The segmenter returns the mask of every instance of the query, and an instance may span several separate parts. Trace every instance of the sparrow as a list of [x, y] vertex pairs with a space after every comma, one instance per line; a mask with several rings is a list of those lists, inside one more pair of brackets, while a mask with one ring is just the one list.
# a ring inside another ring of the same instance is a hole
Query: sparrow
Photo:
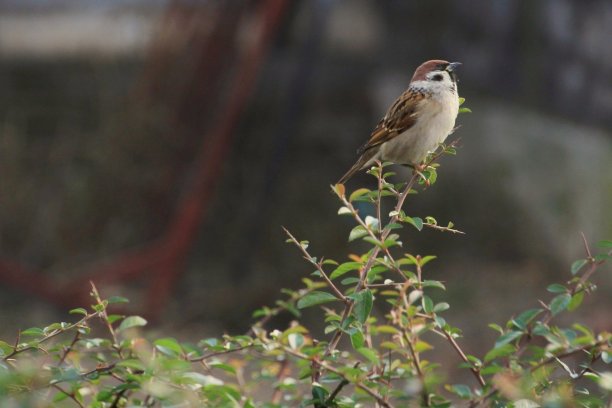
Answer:
[[415, 71], [408, 88], [390, 107], [371, 134], [369, 139], [358, 151], [359, 159], [337, 183], [343, 184], [360, 170], [370, 167], [377, 161], [387, 161], [410, 166], [417, 169], [431, 151], [444, 141], [454, 128], [459, 109], [456, 69], [462, 63], [440, 60], [430, 60], [420, 65]]

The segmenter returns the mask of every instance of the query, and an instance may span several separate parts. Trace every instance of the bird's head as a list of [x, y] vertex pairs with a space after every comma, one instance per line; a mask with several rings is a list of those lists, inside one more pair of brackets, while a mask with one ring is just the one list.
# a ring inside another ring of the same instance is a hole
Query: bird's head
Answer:
[[430, 60], [420, 65], [416, 70], [410, 82], [421, 81], [444, 84], [447, 83], [452, 86], [452, 85], [456, 84], [457, 80], [456, 69], [462, 64], [458, 62], [449, 63], [448, 61], [440, 60]]

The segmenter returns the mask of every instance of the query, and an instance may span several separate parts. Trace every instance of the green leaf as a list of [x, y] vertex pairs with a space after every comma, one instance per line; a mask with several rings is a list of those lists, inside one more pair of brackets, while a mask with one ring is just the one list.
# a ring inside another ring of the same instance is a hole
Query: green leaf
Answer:
[[484, 358], [484, 362], [489, 362], [495, 359], [500, 357], [504, 357], [514, 353], [515, 349], [514, 345], [509, 344], [505, 344], [501, 346], [494, 348], [487, 353]]
[[535, 309], [530, 309], [522, 313], [518, 316], [512, 321], [520, 330], [525, 330], [528, 324], [539, 314], [544, 310], [540, 308], [533, 308]]
[[351, 343], [353, 348], [357, 350], [363, 347], [365, 343], [365, 339], [363, 334], [361, 330], [355, 330], [350, 336]]
[[594, 335], [590, 328], [587, 327], [583, 325], [576, 323], [572, 325], [572, 329], [573, 328], [581, 332], [584, 336], [588, 338], [589, 341], [594, 341]]
[[380, 325], [375, 327], [375, 330], [380, 333], [389, 334], [397, 334], [399, 331], [396, 327], [388, 325]]
[[420, 259], [420, 263], [419, 263], [422, 268], [424, 266], [431, 261], [436, 259], [437, 257], [434, 255], [429, 255], [425, 256]]
[[478, 358], [472, 355], [466, 355], [467, 359], [476, 367], [481, 367], [482, 365], [482, 361]]
[[[12, 346], [5, 342], [0, 340], [0, 357], [11, 353], [13, 350], [13, 346]], [[0, 365], [0, 369], [2, 366], [3, 365]]]
[[435, 288], [443, 290], [446, 290], [446, 288], [442, 282], [433, 280], [424, 280], [422, 283], [422, 287], [425, 288], [430, 288], [428, 287]]
[[554, 284], [552, 284], [547, 287], [547, 291], [551, 292], [552, 293], [564, 293], [568, 291], [568, 289], [563, 285], [556, 283]]
[[416, 342], [414, 346], [415, 352], [420, 353], [429, 350], [433, 349], [433, 346], [425, 341], [420, 340]]
[[608, 364], [612, 363], [612, 353], [607, 351], [603, 351], [601, 355], [602, 361], [607, 364]]
[[333, 301], [338, 300], [335, 296], [327, 292], [317, 291], [312, 291], [305, 295], [305, 296], [298, 300], [297, 305], [298, 309], [302, 309], [316, 305]]
[[567, 293], [562, 294], [558, 295], [550, 302], [549, 307], [551, 312], [553, 316], [561, 312], [567, 308], [571, 300], [571, 295]]
[[502, 366], [496, 365], [491, 365], [481, 369], [480, 372], [483, 375], [490, 375], [498, 373], [503, 371], [506, 369]]
[[612, 248], [612, 240], [602, 240], [597, 243], [597, 246], [601, 248]]
[[232, 366], [228, 364], [223, 363], [219, 361], [213, 361], [211, 362], [207, 362], [206, 364], [211, 367], [218, 369], [220, 369], [228, 373], [236, 375], [236, 369]]
[[341, 279], [341, 284], [344, 285], [352, 285], [358, 282], [359, 282], [360, 279], [357, 277], [349, 277], [342, 280]]
[[368, 232], [363, 226], [359, 225], [355, 227], [354, 227], [349, 234], [348, 242], [349, 241], [350, 242], [368, 235]]
[[366, 289], [361, 291], [354, 295], [355, 304], [354, 307], [354, 314], [358, 321], [363, 324], [369, 316], [373, 306], [373, 295], [370, 289]]
[[360, 188], [351, 193], [351, 194], [349, 198], [349, 202], [350, 200], [351, 202], [362, 196], [371, 192], [372, 191], [366, 188]]
[[70, 314], [78, 314], [87, 315], [87, 310], [83, 308], [76, 308], [69, 311]]
[[597, 254], [599, 255], [595, 255], [593, 259], [595, 263], [596, 262], [607, 261], [612, 261], [612, 255], [604, 254]]
[[113, 396], [113, 392], [109, 389], [102, 389], [96, 396], [96, 401], [107, 402], [111, 401], [111, 399]]
[[45, 334], [44, 333], [43, 329], [35, 327], [34, 327], [21, 331], [21, 335], [30, 336], [42, 336]]
[[287, 337], [288, 342], [290, 347], [294, 350], [299, 350], [304, 343], [304, 337], [302, 334], [298, 333], [290, 333]]
[[579, 259], [581, 260], [577, 260], [571, 264], [571, 273], [572, 275], [576, 275], [580, 270], [582, 267], [588, 263], [588, 260], [586, 259]]
[[[426, 178], [428, 183], [431, 185], [435, 184], [435, 183], [437, 179], [437, 173], [436, 169], [430, 166], [428, 169], [422, 172], [423, 174]], [[424, 181], [421, 177], [418, 181], [420, 185], [425, 184], [425, 179]]]
[[117, 321], [125, 317], [124, 315], [120, 315], [112, 314], [107, 316], [107, 319], [110, 324], [112, 324]]
[[43, 329], [43, 334], [46, 335], [54, 331], [59, 330], [65, 327], [66, 324], [64, 323], [52, 323], [52, 324], [48, 326]]
[[457, 395], [458, 396], [463, 399], [468, 399], [472, 398], [472, 392], [470, 388], [466, 385], [461, 384], [457, 384], [450, 387], [450, 391]]
[[503, 335], [504, 331], [502, 327], [497, 324], [493, 323], [491, 323], [487, 326], [494, 330], [498, 332]]
[[520, 331], [509, 331], [503, 335], [498, 338], [495, 344], [494, 348], [497, 348], [507, 344], [520, 337], [523, 333]]
[[129, 303], [129, 301], [127, 298], [120, 296], [112, 296], [108, 299], [108, 303], [110, 304], [115, 303]]
[[359, 262], [345, 262], [340, 265], [335, 269], [332, 272], [329, 277], [333, 280], [351, 271], [360, 269], [362, 264]]
[[531, 332], [533, 336], [547, 336], [550, 332], [550, 328], [546, 325], [538, 321], [536, 321], [533, 328]]
[[118, 362], [116, 365], [119, 366], [133, 369], [138, 370], [142, 370], [146, 369], [142, 361], [137, 359], [126, 359], [128, 360], [123, 360]]
[[434, 320], [436, 325], [438, 328], [446, 330], [448, 325], [447, 324], [445, 320], [445, 319], [440, 316], [435, 316]]
[[443, 302], [436, 304], [432, 311], [435, 313], [439, 313], [449, 309], [450, 307], [451, 306], [447, 303]]
[[313, 402], [312, 400], [314, 406], [324, 406], [325, 403], [329, 394], [329, 393], [326, 388], [325, 388], [321, 385], [318, 383], [314, 384], [313, 385], [312, 390]]
[[370, 349], [366, 347], [363, 347], [357, 350], [357, 351], [370, 361], [373, 364], [377, 364], [379, 363], [379, 359], [377, 353], [372, 349]]
[[105, 304], [101, 303], [103, 304], [97, 303], [99, 304], [92, 305], [92, 308], [95, 312], [99, 313], [105, 310], [106, 307]]
[[158, 350], [165, 354], [171, 356], [175, 356], [180, 355], [184, 352], [181, 346], [174, 338], [162, 338], [154, 341], [154, 344]]
[[57, 392], [53, 397], [52, 402], [56, 403], [65, 400], [69, 396], [67, 393], [63, 392]]
[[578, 308], [581, 304], [583, 300], [585, 291], [581, 291], [573, 295], [567, 307], [567, 310], [571, 312], [572, 311]]
[[466, 99], [462, 97], [460, 97], [458, 98], [459, 106], [463, 105]]
[[422, 300], [422, 304], [423, 310], [425, 313], [431, 313], [433, 312], [434, 306], [432, 299], [427, 296], [423, 296]]
[[143, 318], [139, 316], [129, 316], [122, 321], [118, 329], [119, 332], [123, 331], [130, 328], [145, 326], [148, 322]]
[[459, 109], [459, 113], [472, 113], [471, 109], [466, 107], [463, 107]]
[[401, 220], [408, 223], [412, 225], [420, 232], [423, 228], [424, 223], [423, 220], [419, 217], [414, 217], [406, 216]]

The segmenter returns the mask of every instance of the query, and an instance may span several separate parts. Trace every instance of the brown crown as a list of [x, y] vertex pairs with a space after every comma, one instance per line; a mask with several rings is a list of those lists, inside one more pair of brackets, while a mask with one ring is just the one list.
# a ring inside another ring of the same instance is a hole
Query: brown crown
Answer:
[[420, 65], [415, 71], [411, 81], [417, 81], [426, 79], [426, 74], [434, 70], [439, 69], [439, 65], [443, 64], [448, 66], [449, 62], [444, 60], [429, 60]]

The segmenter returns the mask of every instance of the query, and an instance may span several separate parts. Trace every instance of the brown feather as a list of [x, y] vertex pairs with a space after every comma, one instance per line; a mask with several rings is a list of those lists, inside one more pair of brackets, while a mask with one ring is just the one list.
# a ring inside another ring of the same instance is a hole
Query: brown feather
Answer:
[[379, 123], [372, 133], [369, 140], [360, 150], [361, 154], [373, 147], [378, 146], [392, 139], [412, 127], [416, 122], [418, 114], [418, 106], [425, 96], [423, 92], [417, 91], [410, 88], [403, 93], [389, 109], [387, 113]]
[[450, 62], [443, 60], [429, 60], [422, 64], [416, 69], [412, 78], [410, 82], [425, 80], [427, 73], [432, 71], [441, 67], [447, 66]]

